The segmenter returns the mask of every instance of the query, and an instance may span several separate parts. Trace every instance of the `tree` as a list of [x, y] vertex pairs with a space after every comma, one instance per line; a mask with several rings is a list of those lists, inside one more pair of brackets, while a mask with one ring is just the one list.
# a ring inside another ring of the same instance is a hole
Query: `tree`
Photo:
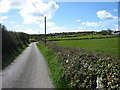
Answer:
[[110, 29], [106, 29], [108, 30], [103, 30], [99, 32], [103, 35], [111, 35], [112, 32], [114, 32]]

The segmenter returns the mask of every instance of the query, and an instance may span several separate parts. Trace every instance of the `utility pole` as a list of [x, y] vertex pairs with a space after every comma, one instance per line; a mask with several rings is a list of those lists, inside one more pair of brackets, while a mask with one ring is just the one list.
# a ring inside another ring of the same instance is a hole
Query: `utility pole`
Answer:
[[45, 18], [45, 46], [46, 44], [46, 16]]

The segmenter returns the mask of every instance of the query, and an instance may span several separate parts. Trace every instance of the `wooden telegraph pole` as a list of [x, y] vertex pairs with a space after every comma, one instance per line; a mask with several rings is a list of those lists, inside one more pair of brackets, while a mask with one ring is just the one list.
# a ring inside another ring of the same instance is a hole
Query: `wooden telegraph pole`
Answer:
[[46, 44], [46, 16], [45, 18], [45, 46]]

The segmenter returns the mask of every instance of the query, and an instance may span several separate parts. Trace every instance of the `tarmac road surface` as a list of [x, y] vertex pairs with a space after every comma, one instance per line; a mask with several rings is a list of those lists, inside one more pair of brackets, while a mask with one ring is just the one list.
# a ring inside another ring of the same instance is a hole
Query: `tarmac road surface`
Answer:
[[30, 47], [27, 47], [25, 51], [23, 51], [23, 53], [16, 58], [13, 63], [11, 63], [8, 67], [3, 70], [1, 76], [0, 74], [0, 79], [2, 76], [2, 88], [54, 88], [54, 85], [52, 84], [52, 80], [50, 79], [49, 74], [50, 74], [48, 66], [46, 62], [46, 61], [41, 53], [38, 49], [36, 45], [36, 43], [32, 43], [28, 46]]

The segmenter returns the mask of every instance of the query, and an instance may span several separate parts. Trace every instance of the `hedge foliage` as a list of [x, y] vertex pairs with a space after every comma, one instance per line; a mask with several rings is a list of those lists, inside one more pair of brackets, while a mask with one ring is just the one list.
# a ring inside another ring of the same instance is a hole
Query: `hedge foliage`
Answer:
[[2, 62], [3, 68], [9, 64], [11, 62], [12, 62], [13, 57], [17, 55], [17, 54], [21, 52], [21, 48], [22, 49], [27, 46], [27, 45], [29, 42], [29, 35], [25, 33], [21, 32], [18, 32], [8, 31], [6, 27], [5, 26], [0, 24], [0, 29], [2, 32]]
[[91, 54], [90, 53], [86, 51], [81, 49], [77, 49], [68, 47], [58, 46], [56, 44], [52, 44], [52, 43], [48, 45], [48, 49], [53, 52], [54, 52], [55, 56], [59, 57], [58, 62], [59, 65], [60, 63], [63, 67], [62, 71], [61, 69], [62, 74], [60, 75], [62, 79], [63, 78], [66, 79], [70, 88], [87, 88], [92, 89], [101, 88], [110, 89], [108, 88], [116, 89], [120, 89], [120, 61], [118, 60], [116, 60], [108, 56], [104, 56], [96, 54], [95, 55]]

